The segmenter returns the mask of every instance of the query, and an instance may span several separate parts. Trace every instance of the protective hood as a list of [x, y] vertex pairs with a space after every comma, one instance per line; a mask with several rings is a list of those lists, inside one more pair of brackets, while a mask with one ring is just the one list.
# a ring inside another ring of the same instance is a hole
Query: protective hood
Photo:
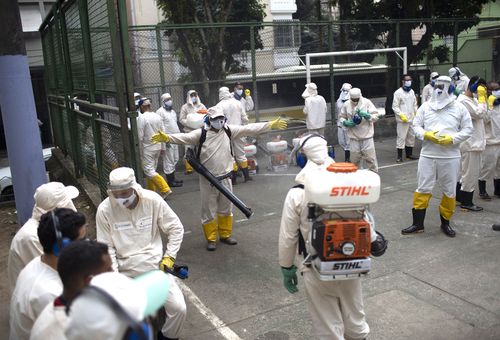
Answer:
[[305, 85], [306, 88], [302, 94], [302, 97], [305, 99], [309, 97], [315, 96], [318, 95], [317, 86], [315, 83], [310, 83]]
[[339, 99], [343, 101], [349, 100], [349, 91], [352, 89], [352, 85], [348, 83], [344, 83], [342, 86], [340, 94]]
[[163, 95], [162, 93], [161, 100], [162, 104], [164, 102], [168, 99], [171, 99], [172, 98], [170, 94], [168, 93], [164, 93]]
[[457, 67], [453, 67], [449, 69], [449, 77], [452, 79], [459, 79], [463, 74], [463, 72]]
[[[451, 78], [446, 76], [439, 76], [436, 80], [435, 84], [431, 98], [429, 102], [430, 107], [434, 110], [440, 110], [442, 109], [457, 99], [449, 90], [451, 83]], [[443, 89], [439, 89], [440, 85], [442, 85]]]
[[67, 208], [76, 211], [76, 208], [71, 200], [79, 196], [79, 190], [73, 186], [66, 186], [59, 182], [49, 182], [38, 187], [34, 195], [35, 204], [32, 213], [32, 218], [38, 221], [42, 215], [56, 208]]
[[121, 167], [111, 171], [109, 176], [109, 180], [107, 193], [111, 203], [112, 207], [121, 207], [112, 192], [114, 190], [122, 190], [126, 189], [133, 188], [140, 199], [143, 197], [142, 193], [142, 189], [141, 185], [136, 182], [135, 174], [133, 169], [126, 167]]
[[[349, 97], [351, 100], [351, 101], [350, 103], [352, 107], [356, 107], [360, 105], [362, 102], [362, 97], [361, 90], [358, 88], [352, 88], [349, 92]], [[352, 99], [357, 99], [355, 98], [359, 98], [359, 100], [357, 103], [353, 102]]]
[[[186, 103], [190, 105], [194, 105], [193, 104], [191, 100], [191, 94], [193, 93], [197, 93], [197, 91], [193, 90], [189, 90], [187, 93], [186, 99]], [[196, 104], [198, 105], [201, 104], [201, 100], [197, 94], [197, 97], [198, 99]]]
[[326, 163], [330, 165], [333, 161], [328, 155], [328, 151], [327, 142], [323, 137], [317, 136], [306, 135], [300, 139], [299, 143], [297, 148], [304, 153], [308, 160], [304, 168], [297, 174], [296, 178], [296, 182], [300, 184], [304, 184], [307, 173], [312, 169], [316, 169]]
[[231, 99], [231, 94], [228, 87], [221, 87], [219, 90], [219, 100]]

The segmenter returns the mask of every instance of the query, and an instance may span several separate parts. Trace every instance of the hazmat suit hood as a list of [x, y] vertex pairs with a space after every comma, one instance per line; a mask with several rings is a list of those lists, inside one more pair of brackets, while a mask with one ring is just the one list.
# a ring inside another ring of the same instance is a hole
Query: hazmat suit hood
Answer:
[[[349, 92], [349, 99], [351, 99], [350, 104], [352, 105], [350, 106], [354, 108], [358, 106], [362, 103], [362, 94], [360, 89], [358, 88], [351, 88]], [[354, 102], [352, 99], [359, 99], [359, 101], [358, 102]]]
[[[197, 93], [197, 91], [193, 90], [189, 90], [186, 97], [186, 103], [190, 105], [195, 105], [192, 102], [191, 98], [191, 94], [193, 93]], [[198, 99], [196, 104], [199, 105], [201, 104], [201, 100], [198, 95], [196, 96]]]
[[309, 138], [312, 135], [307, 135], [302, 137], [298, 145], [306, 156], [308, 161], [303, 169], [296, 175], [295, 181], [300, 184], [304, 184], [306, 177], [310, 171], [319, 169], [319, 168], [328, 166], [335, 161], [329, 157], [328, 152], [327, 141], [320, 136], [316, 136]]
[[39, 221], [42, 215], [57, 208], [67, 208], [76, 211], [76, 209], [72, 201], [74, 199], [79, 196], [79, 190], [73, 186], [66, 186], [59, 182], [49, 182], [38, 187], [35, 192], [34, 197], [35, 204], [32, 213], [32, 218]]
[[317, 86], [315, 83], [308, 83], [310, 84], [306, 84], [305, 87], [306, 88], [302, 94], [302, 97], [305, 99], [309, 97], [317, 96], [318, 95]]
[[449, 69], [448, 73], [450, 78], [456, 80], [460, 79], [461, 76], [465, 74], [457, 67], [453, 67]]
[[219, 90], [219, 100], [224, 100], [229, 99], [231, 98], [231, 94], [228, 87], [221, 87]]
[[162, 103], [166, 101], [167, 100], [172, 98], [170, 94], [169, 93], [165, 93], [161, 95], [161, 101]]
[[435, 84], [431, 98], [429, 102], [430, 107], [434, 110], [440, 110], [442, 109], [451, 103], [455, 101], [455, 97], [453, 93], [450, 93], [449, 89], [452, 81], [450, 77], [444, 76], [439, 76], [436, 80]]
[[342, 86], [339, 98], [340, 100], [345, 101], [350, 99], [349, 95], [349, 91], [352, 89], [352, 85], [348, 83], [344, 83]]
[[115, 208], [119, 208], [126, 209], [119, 204], [112, 192], [114, 190], [121, 190], [133, 188], [140, 200], [143, 196], [141, 185], [136, 182], [135, 174], [133, 169], [126, 167], [120, 167], [113, 170], [110, 173], [107, 193], [112, 206]]

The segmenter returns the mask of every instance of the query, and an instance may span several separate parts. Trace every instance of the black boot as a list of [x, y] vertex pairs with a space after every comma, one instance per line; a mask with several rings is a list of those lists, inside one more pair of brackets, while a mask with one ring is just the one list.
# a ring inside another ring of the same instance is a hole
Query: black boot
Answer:
[[167, 184], [171, 187], [181, 187], [183, 186], [182, 182], [179, 182], [175, 180], [175, 174], [173, 173], [169, 174], [166, 174]]
[[482, 180], [478, 180], [479, 193], [479, 197], [482, 199], [487, 200], [491, 200], [491, 198], [487, 192], [486, 189], [486, 181]]
[[248, 167], [241, 169], [244, 176], [244, 182], [251, 181], [253, 180], [250, 176]]
[[483, 209], [482, 207], [476, 206], [474, 205], [473, 200], [473, 196], [474, 192], [470, 192], [462, 191], [462, 195], [463, 199], [462, 199], [460, 207], [465, 210], [476, 212], [482, 211]]
[[235, 185], [237, 185], [237, 171], [232, 171], [231, 174], [231, 179], [233, 187]]
[[403, 162], [402, 156], [403, 152], [403, 149], [399, 149], [398, 147], [397, 152], [397, 158], [396, 162], [398, 163]]
[[496, 231], [500, 231], [500, 224], [493, 224], [492, 227], [493, 230]]
[[426, 211], [426, 209], [414, 209], [413, 207], [412, 211], [413, 217], [413, 221], [412, 225], [406, 228], [401, 230], [402, 235], [425, 232], [424, 231], [424, 222]]
[[461, 187], [461, 183], [459, 182], [457, 182], [456, 187], [456, 203], [459, 204], [461, 203], [463, 199], [462, 194]]
[[405, 147], [406, 159], [415, 160], [416, 160], [420, 157], [416, 156], [413, 156], [413, 147]]
[[498, 197], [499, 199], [500, 197], [500, 179], [494, 179], [494, 196]]
[[372, 256], [377, 257], [378, 257], [384, 254], [387, 248], [388, 242], [382, 234], [376, 231], [377, 235], [376, 240], [372, 242], [371, 243], [371, 250], [370, 252]]
[[345, 157], [345, 162], [350, 162], [350, 150], [346, 150], [344, 151]]
[[447, 220], [442, 216], [440, 214], [441, 224], [441, 229], [445, 235], [449, 236], [450, 237], [455, 237], [456, 235], [455, 231], [454, 231], [450, 225], [449, 220]]

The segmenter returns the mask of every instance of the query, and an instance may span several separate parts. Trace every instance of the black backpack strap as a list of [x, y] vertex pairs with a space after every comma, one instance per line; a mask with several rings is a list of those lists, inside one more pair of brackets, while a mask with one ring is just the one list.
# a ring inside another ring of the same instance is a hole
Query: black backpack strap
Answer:
[[231, 156], [234, 157], [232, 146], [231, 138], [232, 134], [231, 130], [230, 129], [227, 125], [223, 125], [225, 126], [223, 128], [226, 134], [230, 140], [230, 148]]
[[198, 145], [197, 153], [196, 156], [198, 160], [200, 159], [200, 155], [202, 146], [206, 139], [207, 131], [206, 129], [202, 127], [201, 129], [201, 133]]
[[[299, 231], [298, 250], [298, 254], [300, 255], [302, 254], [305, 259], [308, 255], [306, 248], [306, 245], [305, 240], [300, 230]], [[304, 189], [304, 185], [303, 184], [299, 184], [294, 186], [293, 187], [293, 188], [297, 188]]]

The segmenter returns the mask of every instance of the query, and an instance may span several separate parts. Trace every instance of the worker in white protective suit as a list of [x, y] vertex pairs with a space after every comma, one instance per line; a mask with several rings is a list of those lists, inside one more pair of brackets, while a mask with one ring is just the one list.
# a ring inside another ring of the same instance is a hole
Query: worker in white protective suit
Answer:
[[417, 110], [417, 102], [415, 94], [412, 88], [412, 79], [410, 75], [406, 74], [402, 76], [401, 87], [394, 92], [393, 98], [392, 109], [394, 112], [397, 125], [397, 138], [396, 142], [397, 154], [397, 161], [398, 163], [403, 161], [403, 148], [407, 159], [414, 160], [419, 158], [414, 156], [413, 155], [413, 149], [415, 142], [415, 135], [412, 126], [413, 119]]
[[142, 113], [137, 120], [137, 129], [143, 169], [144, 174], [146, 178], [146, 188], [153, 191], [158, 190], [161, 196], [164, 198], [173, 192], [163, 177], [156, 171], [161, 151], [161, 145], [155, 144], [151, 142], [151, 136], [158, 131], [163, 129], [163, 122], [161, 117], [151, 110], [151, 103], [150, 99], [141, 99], [140, 104], [140, 108]]
[[49, 303], [62, 293], [63, 286], [57, 271], [58, 257], [63, 248], [73, 241], [84, 239], [87, 231], [85, 215], [66, 208], [57, 208], [41, 216], [39, 227], [37, 231], [39, 239], [43, 249], [43, 254], [31, 260], [19, 274], [11, 299], [10, 308], [10, 340], [20, 340], [29, 339], [31, 330], [35, 321]]
[[14, 290], [15, 284], [18, 276], [22, 269], [32, 260], [37, 257], [42, 255], [43, 250], [39, 240], [37, 232], [41, 216], [47, 212], [57, 208], [66, 208], [77, 211], [72, 201], [79, 195], [78, 189], [73, 186], [64, 186], [64, 184], [57, 182], [49, 182], [38, 187], [35, 192], [34, 197], [35, 204], [33, 209], [31, 218], [21, 227], [12, 240], [8, 258], [7, 270], [10, 292]]
[[336, 103], [337, 115], [338, 139], [339, 144], [343, 148], [345, 157], [345, 162], [350, 162], [350, 150], [349, 146], [350, 142], [347, 131], [347, 128], [343, 126], [342, 122], [340, 120], [340, 115], [342, 108], [345, 103], [349, 101], [349, 92], [352, 88], [352, 85], [348, 83], [344, 83], [342, 86], [340, 95]]
[[93, 339], [97, 340], [150, 339], [165, 339], [153, 334], [153, 328], [148, 319], [155, 316], [157, 312], [165, 302], [171, 292], [168, 275], [156, 270], [132, 279], [122, 274], [114, 272], [101, 274], [94, 277], [89, 284], [75, 300], [72, 305], [68, 323], [65, 333], [67, 340], [84, 340]]
[[236, 82], [234, 86], [234, 91], [230, 94], [238, 101], [239, 101], [245, 113], [245, 114], [250, 111], [254, 110], [254, 102], [251, 96], [251, 92], [250, 89], [244, 89], [243, 85], [239, 82]]
[[[158, 268], [164, 271], [172, 269], [183, 239], [184, 229], [180, 220], [164, 200], [157, 194], [151, 191], [143, 189], [136, 181], [133, 169], [122, 167], [112, 171], [109, 176], [108, 197], [98, 207], [96, 217], [96, 228], [97, 240], [108, 245], [110, 254], [113, 264], [113, 269], [130, 277], [134, 277]], [[186, 316], [186, 306], [183, 295], [173, 276], [168, 273], [171, 289], [165, 307], [167, 318], [161, 329], [161, 336], [172, 339], [179, 338]], [[165, 233], [167, 240], [166, 249], [163, 253], [161, 232]]]
[[82, 240], [73, 242], [65, 247], [58, 259], [57, 270], [63, 285], [63, 291], [61, 295], [56, 298], [46, 306], [36, 320], [31, 331], [30, 340], [66, 340], [64, 333], [68, 320], [68, 315], [72, 302], [89, 283], [93, 276], [97, 275], [104, 272], [112, 271], [111, 260], [108, 251], [108, 246], [102, 243], [90, 240]]
[[[180, 187], [184, 184], [182, 180], [176, 180], [175, 175], [175, 171], [176, 165], [179, 160], [179, 153], [177, 145], [172, 145], [169, 147], [162, 148], [163, 160], [163, 170], [166, 176], [167, 184], [171, 187]], [[170, 133], [178, 133], [180, 132], [177, 121], [177, 115], [173, 107], [173, 103], [171, 95], [168, 93], [164, 93], [161, 97], [162, 106], [155, 112], [161, 116], [163, 127], [163, 131]]]
[[462, 209], [475, 212], [482, 211], [482, 207], [476, 206], [473, 202], [473, 198], [476, 182], [479, 178], [483, 152], [486, 146], [485, 131], [483, 118], [485, 117], [487, 110], [487, 88], [486, 81], [474, 75], [471, 79], [465, 92], [458, 97], [457, 101], [463, 104], [468, 111], [471, 117], [473, 128], [473, 132], [470, 138], [460, 144], [461, 158], [461, 168], [460, 179], [457, 183], [456, 194], [456, 199]]
[[[193, 114], [197, 114], [201, 110], [207, 110], [206, 106], [202, 103], [200, 98], [198, 94], [195, 90], [189, 90], [187, 94], [186, 102], [181, 108], [179, 119], [180, 122], [183, 126], [183, 132], [186, 133], [193, 131], [193, 128], [189, 127], [188, 120], [188, 115]], [[191, 174], [194, 170], [185, 158], [184, 162], [186, 174]], [[186, 151], [194, 146], [189, 145], [185, 145]]]
[[342, 108], [340, 115], [340, 121], [347, 129], [348, 136], [350, 140], [350, 144], [351, 162], [355, 164], [359, 167], [361, 161], [363, 159], [368, 169], [378, 173], [378, 165], [373, 138], [374, 134], [374, 123], [384, 115], [379, 113], [373, 103], [369, 99], [362, 97], [360, 88], [352, 88], [349, 92], [350, 99]]
[[449, 76], [452, 80], [452, 84], [454, 85], [454, 89], [452, 86], [452, 92], [456, 97], [460, 94], [465, 92], [468, 86], [470, 80], [467, 75], [462, 72], [458, 67], [453, 67], [449, 69]]
[[[308, 160], [304, 168], [300, 171], [295, 180], [298, 185], [289, 190], [284, 203], [279, 235], [279, 263], [283, 275], [285, 288], [291, 293], [297, 292], [297, 270], [302, 274], [309, 311], [311, 315], [314, 330], [318, 339], [330, 340], [335, 339], [344, 339], [344, 335], [354, 339], [366, 338], [370, 330], [365, 317], [362, 293], [361, 279], [330, 281], [322, 281], [317, 278], [310, 267], [304, 263], [303, 255], [299, 255], [299, 234], [304, 238], [306, 245], [306, 251], [310, 253], [308, 237], [312, 223], [307, 219], [308, 209], [304, 186], [307, 177], [311, 176], [319, 170], [325, 170], [334, 161], [328, 156], [327, 141], [319, 136], [312, 136], [308, 135], [300, 139], [301, 148]], [[387, 241], [377, 235], [374, 229], [371, 229], [372, 251], [374, 256], [381, 256], [387, 247]]]
[[428, 84], [424, 86], [421, 96], [421, 104], [430, 100], [433, 92], [435, 82], [439, 75], [437, 72], [431, 72], [430, 76], [430, 80]]
[[325, 128], [326, 124], [326, 120], [327, 106], [324, 97], [318, 94], [317, 85], [314, 83], [309, 83], [305, 85], [306, 88], [302, 94], [305, 101], [305, 103], [303, 111], [306, 117], [306, 127], [310, 133], [317, 133], [321, 135], [324, 135]]
[[451, 78], [443, 75], [437, 78], [432, 98], [421, 106], [418, 110], [413, 123], [416, 138], [423, 140], [423, 144], [418, 165], [417, 177], [418, 186], [413, 198], [413, 221], [412, 225], [402, 230], [402, 234], [420, 233], [424, 231], [424, 221], [426, 212], [435, 184], [439, 186], [443, 193], [439, 209], [441, 221], [441, 229], [448, 237], [455, 237], [456, 233], [450, 225], [450, 220], [455, 210], [456, 198], [456, 185], [460, 168], [460, 143], [466, 140], [471, 136], [473, 129], [470, 115], [465, 106], [457, 102], [452, 90], [450, 90]]
[[[248, 118], [245, 111], [242, 107], [241, 103], [232, 96], [227, 87], [221, 87], [219, 90], [219, 103], [217, 104], [222, 110], [227, 120], [226, 123], [229, 125], [237, 125], [239, 126], [248, 124]], [[232, 151], [235, 159], [236, 160], [233, 166], [232, 176], [231, 178], [233, 186], [237, 184], [237, 176], [238, 166], [241, 168], [245, 182], [251, 180], [249, 173], [247, 158], [246, 159], [244, 149], [245, 142], [243, 138], [233, 138], [231, 142]]]
[[486, 190], [486, 181], [493, 178], [494, 188], [494, 195], [500, 199], [500, 86], [496, 81], [490, 84], [492, 93], [488, 98], [488, 109], [486, 114], [483, 119], [485, 128], [485, 134], [486, 144], [482, 159], [482, 164], [480, 172], [478, 184], [479, 186], [479, 197], [486, 200], [491, 200], [491, 199]]
[[[205, 127], [190, 132], [170, 135], [161, 132], [153, 137], [153, 141], [197, 146], [197, 156], [202, 164], [230, 191], [232, 191], [231, 175], [234, 159], [231, 153], [231, 140], [240, 138], [244, 136], [254, 136], [272, 129], [286, 129], [286, 121], [279, 119], [263, 123], [255, 123], [242, 126], [226, 124], [226, 119], [222, 110], [219, 106], [209, 107]], [[217, 234], [221, 242], [231, 245], [236, 245], [237, 241], [232, 236], [233, 222], [232, 203], [207, 180], [200, 175], [201, 219], [205, 237], [207, 241], [207, 250], [212, 251], [216, 250]]]

